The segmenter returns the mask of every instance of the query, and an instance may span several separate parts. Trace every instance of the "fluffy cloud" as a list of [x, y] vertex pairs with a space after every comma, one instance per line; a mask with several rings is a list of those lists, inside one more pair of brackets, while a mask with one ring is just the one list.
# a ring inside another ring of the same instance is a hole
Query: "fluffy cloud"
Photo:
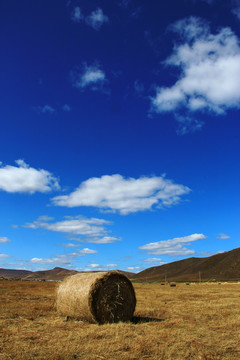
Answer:
[[78, 7], [75, 7], [72, 13], [71, 19], [75, 22], [81, 22], [83, 20], [84, 16], [82, 14], [80, 7], [76, 6]]
[[9, 241], [11, 240], [6, 237], [0, 237], [0, 244], [6, 243], [11, 242]]
[[135, 271], [139, 271], [140, 269], [140, 267], [138, 266], [131, 266], [127, 268], [127, 270], [135, 272]]
[[103, 265], [92, 263], [93, 264], [89, 264], [85, 270], [86, 271], [108, 271], [108, 269], [116, 269], [118, 265], [116, 264], [111, 264]]
[[0, 252], [0, 261], [3, 260], [4, 260], [10, 257], [10, 256], [6, 254], [1, 254]]
[[157, 207], [164, 206], [170, 206], [178, 203], [182, 195], [189, 193], [190, 189], [184, 185], [174, 184], [172, 180], [168, 180], [164, 176], [160, 177], [142, 177], [138, 179], [132, 178], [125, 179], [120, 175], [116, 174], [114, 175], [106, 175], [99, 178], [91, 178], [81, 183], [79, 187], [75, 191], [68, 195], [63, 195], [55, 197], [52, 200], [55, 205], [71, 207], [84, 206], [94, 206], [109, 211], [117, 211], [123, 215], [140, 211], [150, 210], [153, 206]]
[[67, 265], [69, 266], [73, 260], [75, 256], [74, 252], [73, 254], [71, 254], [55, 255], [54, 257], [48, 258], [39, 258], [35, 257], [30, 260], [30, 263], [34, 264], [51, 265], [57, 266], [62, 265]]
[[207, 110], [217, 114], [223, 114], [227, 109], [234, 108], [238, 108], [240, 104], [240, 49], [238, 40], [235, 34], [228, 28], [223, 28], [215, 35], [211, 34], [208, 24], [201, 19], [194, 17], [181, 20], [171, 26], [171, 30], [178, 33], [183, 43], [175, 45], [172, 55], [164, 61], [165, 66], [174, 66], [180, 68], [180, 75], [178, 80], [172, 87], [161, 87], [157, 88], [156, 95], [152, 100], [153, 111], [160, 113], [165, 112], [174, 111], [183, 108], [193, 112]]
[[106, 81], [106, 76], [103, 70], [97, 65], [95, 65], [89, 66], [85, 64], [82, 71], [81, 72], [75, 71], [71, 72], [71, 75], [72, 85], [77, 88], [82, 90], [86, 88], [89, 88], [94, 91], [98, 90], [102, 90]]
[[145, 251], [149, 254], [156, 255], [182, 256], [191, 255], [195, 253], [195, 251], [182, 246], [195, 241], [200, 240], [206, 239], [206, 236], [202, 234], [194, 234], [187, 236], [183, 237], [175, 238], [167, 240], [150, 243], [149, 243], [138, 248]]
[[22, 160], [17, 160], [16, 162], [18, 166], [14, 166], [6, 165], [5, 167], [1, 166], [0, 169], [0, 190], [12, 193], [18, 192], [23, 193], [28, 193], [32, 194], [36, 192], [40, 192], [44, 193], [52, 190], [56, 190], [60, 188], [58, 181], [51, 173], [45, 170], [41, 169], [37, 169], [33, 168], [28, 165]]
[[165, 262], [160, 258], [147, 258], [143, 260], [144, 262], [157, 264], [158, 265], [162, 265], [167, 263]]
[[69, 234], [74, 234], [81, 235], [87, 237], [99, 237], [104, 236], [108, 233], [104, 226], [111, 223], [102, 219], [93, 218], [73, 217], [75, 218], [70, 217], [62, 221], [57, 222], [53, 222], [38, 220], [31, 223], [26, 223], [23, 227], [34, 229], [41, 228], [52, 231], [57, 232]]
[[63, 243], [58, 245], [66, 247], [70, 248], [79, 247], [79, 244], [67, 243]]
[[99, 252], [88, 248], [85, 248], [81, 250], [78, 250], [79, 253], [84, 255], [95, 254]]
[[121, 241], [121, 238], [120, 237], [108, 236], [104, 236], [100, 238], [87, 239], [89, 240], [87, 241], [92, 243], [99, 244], [106, 244], [113, 243], [117, 241]]
[[98, 30], [101, 28], [104, 23], [108, 22], [108, 17], [103, 13], [102, 9], [99, 8], [94, 11], [87, 17], [86, 18], [86, 23], [92, 27], [93, 29]]
[[230, 237], [230, 236], [223, 233], [219, 233], [221, 234], [217, 234], [219, 235], [215, 237], [218, 239], [222, 239], [223, 240], [231, 238]]
[[98, 253], [97, 251], [87, 248], [83, 248], [85, 249], [79, 250], [76, 252], [71, 253], [67, 254], [58, 254], [52, 257], [48, 258], [39, 258], [35, 257], [30, 260], [30, 263], [36, 264], [49, 265], [55, 265], [53, 266], [60, 265], [71, 265], [72, 261], [76, 259], [76, 258], [80, 256], [84, 256]]

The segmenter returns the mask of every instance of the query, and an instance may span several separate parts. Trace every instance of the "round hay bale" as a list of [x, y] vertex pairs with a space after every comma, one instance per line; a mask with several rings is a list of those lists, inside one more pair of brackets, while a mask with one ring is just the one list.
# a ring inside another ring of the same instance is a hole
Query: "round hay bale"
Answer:
[[171, 282], [173, 283], [170, 283], [170, 287], [176, 287], [176, 283], [175, 282]]
[[136, 299], [134, 289], [130, 280], [124, 275], [117, 271], [111, 271], [109, 272], [83, 273], [74, 275], [65, 279], [59, 287], [57, 295], [56, 307], [59, 314], [73, 318], [101, 324], [106, 323], [116, 323], [122, 321], [128, 321], [132, 318], [136, 304]]

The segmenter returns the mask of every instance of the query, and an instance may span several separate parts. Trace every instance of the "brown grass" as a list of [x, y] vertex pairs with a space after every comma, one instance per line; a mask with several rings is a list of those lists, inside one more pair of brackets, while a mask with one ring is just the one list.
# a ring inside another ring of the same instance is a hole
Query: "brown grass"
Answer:
[[186, 285], [180, 284], [175, 288], [158, 284], [134, 284], [137, 298], [137, 305], [134, 321], [129, 323], [110, 324], [100, 325], [71, 320], [67, 321], [57, 315], [55, 308], [55, 294], [58, 283], [43, 282], [1, 281], [0, 288], [0, 360], [71, 360], [75, 359], [90, 360], [104, 359], [109, 360], [137, 360], [141, 359], [166, 360], [181, 360], [185, 359], [208, 360], [240, 360], [240, 284], [197, 284]]
[[126, 276], [117, 271], [113, 271], [109, 272], [83, 273], [68, 277], [63, 282], [59, 287], [57, 295], [57, 301], [56, 306], [59, 314], [80, 320], [86, 320], [92, 323], [97, 323], [101, 324], [108, 323], [116, 323], [122, 321], [128, 321], [132, 319], [136, 304], [135, 292], [131, 282]]

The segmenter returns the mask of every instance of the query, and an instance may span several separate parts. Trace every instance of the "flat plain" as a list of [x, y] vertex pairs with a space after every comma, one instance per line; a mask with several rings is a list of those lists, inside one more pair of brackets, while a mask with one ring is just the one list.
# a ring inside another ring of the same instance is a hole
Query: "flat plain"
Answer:
[[172, 287], [158, 283], [134, 283], [137, 300], [135, 315], [132, 322], [126, 323], [99, 325], [68, 319], [58, 316], [55, 308], [56, 292], [59, 283], [51, 282], [0, 280], [0, 360], [31, 360], [35, 359], [60, 360], [71, 360], [75, 359], [94, 360], [102, 359], [111, 360], [125, 359], [134, 360], [142, 359], [167, 360], [189, 359], [206, 360], [240, 360], [240, 283], [204, 283], [187, 285], [183, 283]]

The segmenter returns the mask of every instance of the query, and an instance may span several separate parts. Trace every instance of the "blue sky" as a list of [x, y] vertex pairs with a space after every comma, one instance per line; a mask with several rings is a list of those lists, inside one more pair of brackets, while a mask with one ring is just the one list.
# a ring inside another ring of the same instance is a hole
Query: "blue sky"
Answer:
[[194, 256], [207, 256], [239, 247], [239, 172], [240, 41], [240, 8], [237, 1], [201, 0], [176, 0], [147, 2], [142, 0], [60, 1], [3, 0], [0, 5], [1, 43], [0, 74], [1, 79], [0, 136], [0, 267], [36, 270], [49, 269], [58, 266], [80, 270], [119, 269], [138, 272], [146, 268]]

